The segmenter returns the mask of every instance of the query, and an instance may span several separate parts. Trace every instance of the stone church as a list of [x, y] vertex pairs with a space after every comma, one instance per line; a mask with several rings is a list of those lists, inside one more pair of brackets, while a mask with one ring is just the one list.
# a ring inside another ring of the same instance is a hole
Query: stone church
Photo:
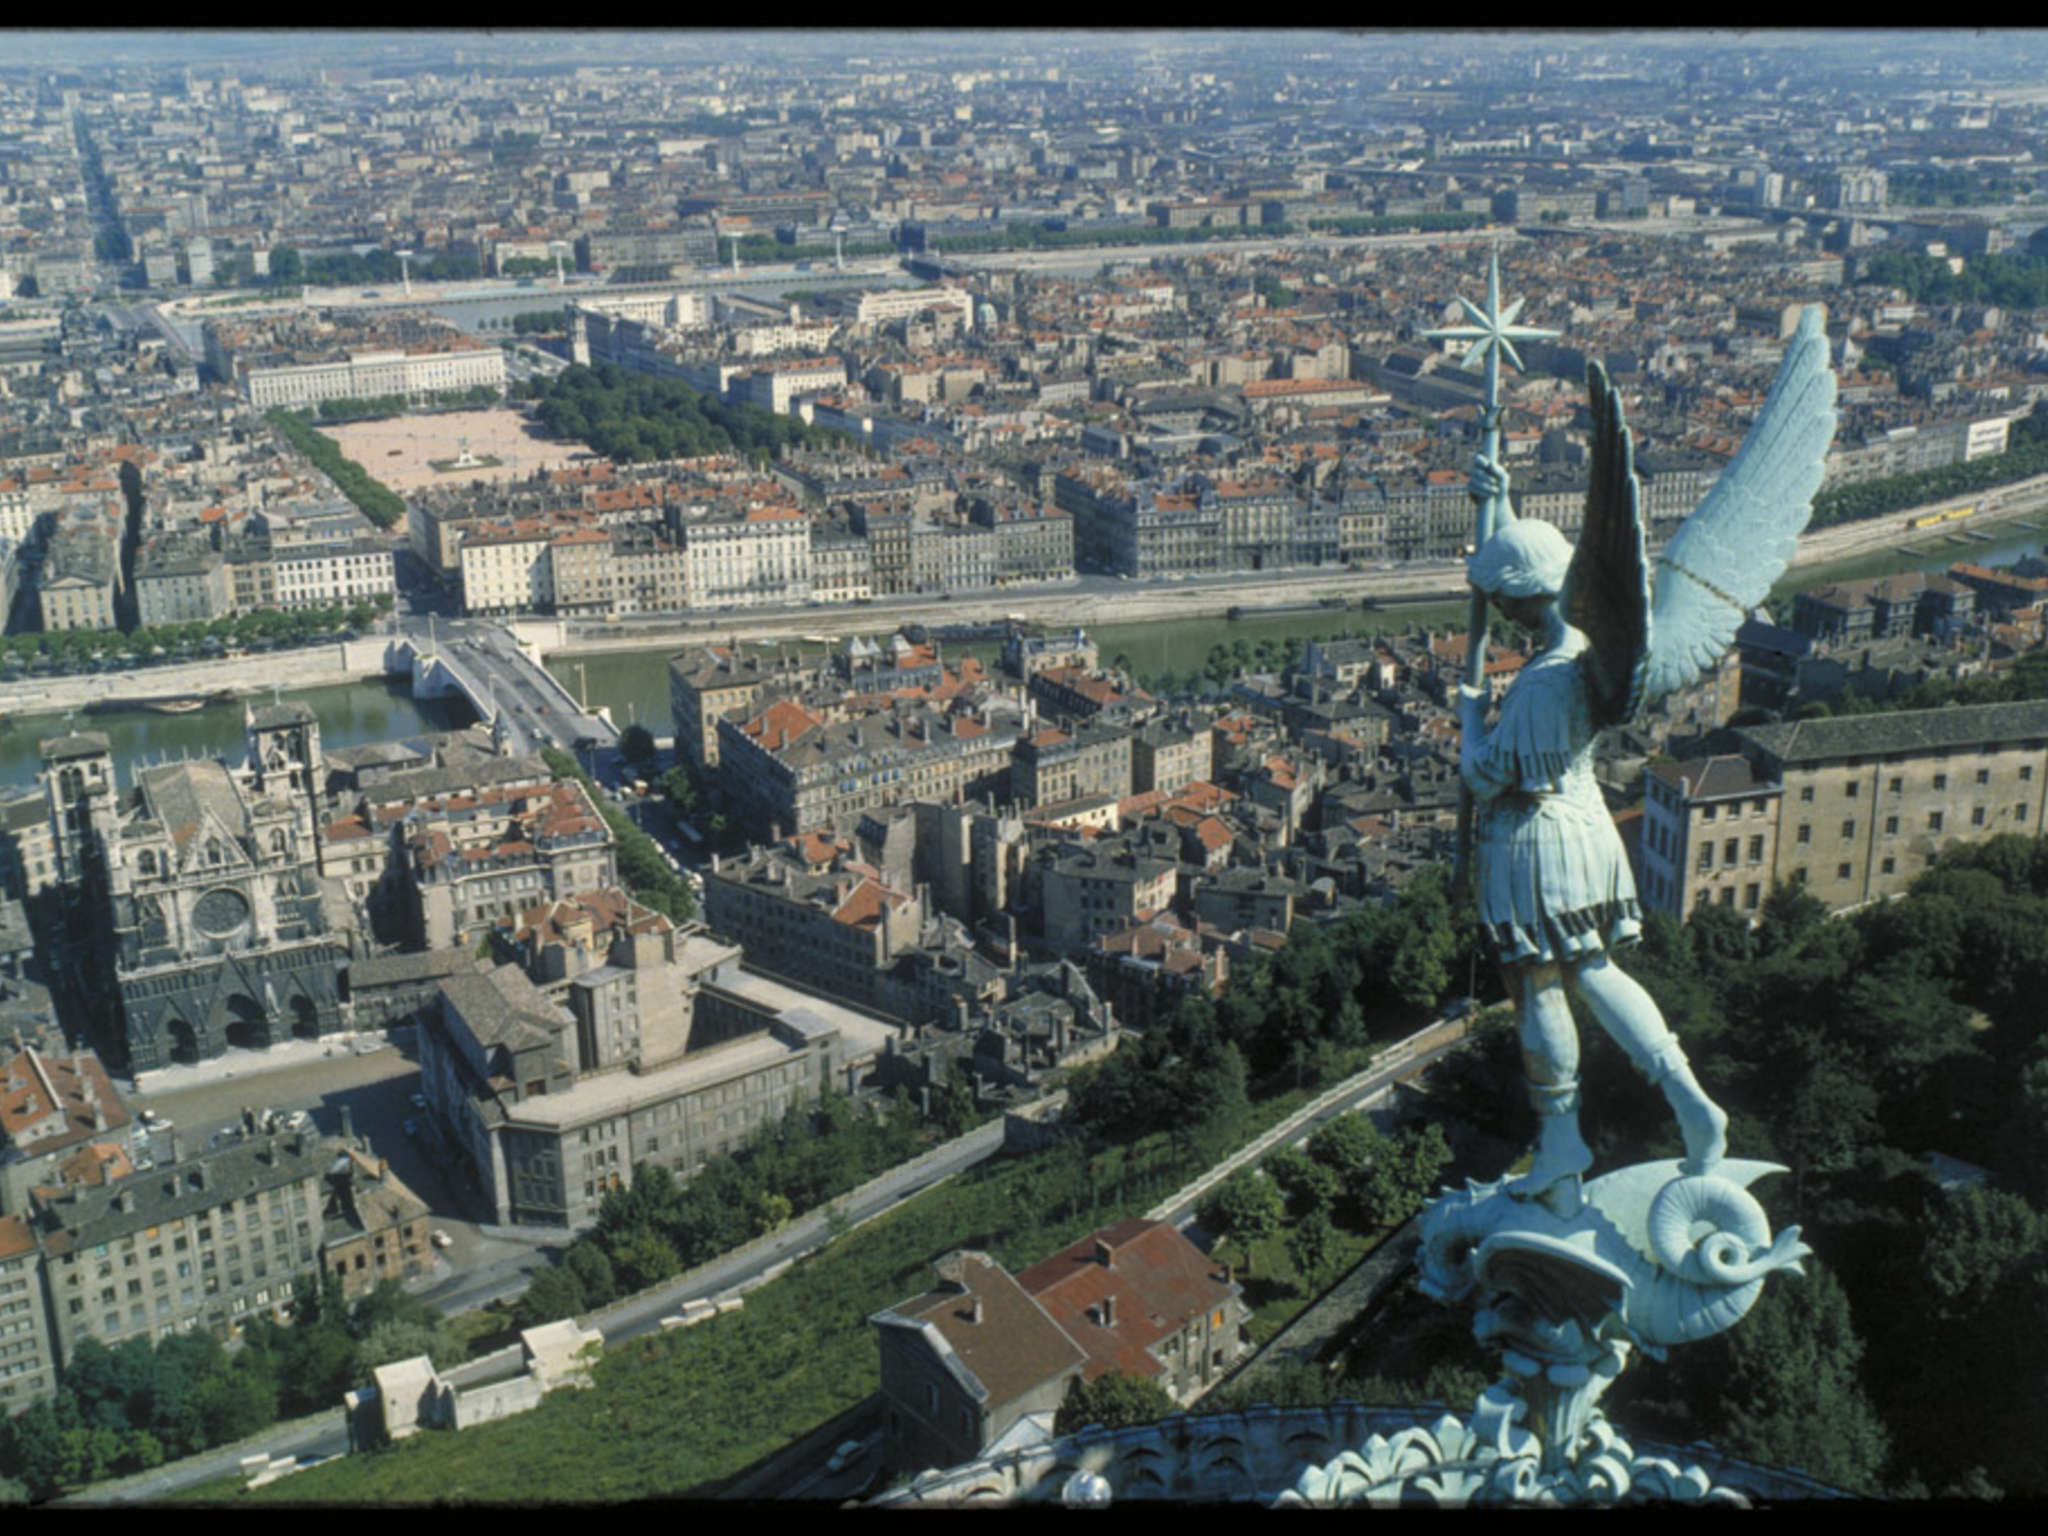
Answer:
[[[291, 1036], [315, 1038], [343, 1027], [339, 973], [347, 958], [352, 920], [346, 900], [325, 891], [320, 873], [316, 814], [323, 770], [317, 718], [300, 704], [246, 707], [247, 760], [239, 770], [206, 759], [136, 768], [129, 790], [91, 808], [98, 877], [89, 882], [108, 949], [129, 1069], [137, 1072], [220, 1056], [230, 1046], [257, 1049]], [[53, 802], [62, 792], [63, 775], [45, 776]], [[94, 766], [111, 786], [111, 761]]]

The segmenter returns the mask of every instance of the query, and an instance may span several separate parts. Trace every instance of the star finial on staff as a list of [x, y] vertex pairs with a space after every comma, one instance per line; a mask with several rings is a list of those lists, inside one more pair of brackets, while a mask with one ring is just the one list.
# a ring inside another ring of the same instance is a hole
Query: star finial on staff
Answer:
[[[1461, 296], [1457, 301], [1471, 321], [1471, 325], [1423, 332], [1425, 338], [1472, 342], [1460, 365], [1470, 369], [1488, 360], [1488, 353], [1504, 354], [1519, 372], [1525, 368], [1513, 345], [1514, 341], [1555, 337], [1561, 332], [1513, 324], [1526, 300], [1517, 297], [1505, 310], [1501, 310], [1498, 253], [1496, 249], [1490, 266], [1486, 310], [1482, 310]], [[1486, 406], [1492, 410], [1499, 403], [1490, 397]]]

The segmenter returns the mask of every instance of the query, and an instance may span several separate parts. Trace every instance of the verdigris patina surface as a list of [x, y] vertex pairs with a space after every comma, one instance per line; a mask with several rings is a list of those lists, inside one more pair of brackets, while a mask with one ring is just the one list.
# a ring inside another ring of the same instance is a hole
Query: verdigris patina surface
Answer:
[[[1475, 596], [1467, 678], [1460, 690], [1463, 776], [1472, 806], [1470, 860], [1477, 907], [1518, 1009], [1519, 1044], [1540, 1134], [1530, 1170], [1519, 1178], [1445, 1194], [1424, 1213], [1423, 1288], [1445, 1302], [1473, 1304], [1478, 1339], [1499, 1352], [1506, 1372], [1469, 1418], [1415, 1431], [1431, 1443], [1370, 1447], [1304, 1473], [1291, 1499], [1318, 1504], [1407, 1496], [1561, 1502], [1726, 1495], [1695, 1469], [1640, 1462], [1599, 1412], [1598, 1399], [1638, 1348], [1653, 1353], [1731, 1328], [1753, 1305], [1766, 1277], [1809, 1254], [1795, 1227], [1775, 1237], [1748, 1187], [1775, 1165], [1727, 1159], [1727, 1118], [1702, 1087], [1652, 996], [1608, 958], [1639, 936], [1641, 915], [1627, 858], [1592, 774], [1596, 737], [1719, 661], [1747, 613], [1785, 569], [1811, 509], [1835, 426], [1835, 387], [1820, 310], [1805, 312], [1766, 405], [1738, 456], [1653, 565], [1648, 558], [1631, 442], [1619, 398], [1600, 366], [1589, 367], [1590, 482], [1583, 533], [1575, 551], [1551, 525], [1514, 518], [1498, 456], [1498, 355], [1512, 352], [1518, 303], [1501, 311], [1496, 259], [1485, 312], [1467, 303], [1474, 325], [1436, 335], [1473, 342], [1467, 361], [1487, 361], [1486, 444], [1472, 471], [1478, 530], [1469, 573]], [[1579, 1130], [1579, 1042], [1567, 995], [1575, 995], [1673, 1109], [1686, 1157], [1621, 1169], [1586, 1184], [1592, 1158]], [[1539, 638], [1539, 650], [1509, 687], [1490, 730], [1482, 670], [1486, 603]], [[1438, 1467], [1449, 1458], [1469, 1470], [1447, 1484]]]

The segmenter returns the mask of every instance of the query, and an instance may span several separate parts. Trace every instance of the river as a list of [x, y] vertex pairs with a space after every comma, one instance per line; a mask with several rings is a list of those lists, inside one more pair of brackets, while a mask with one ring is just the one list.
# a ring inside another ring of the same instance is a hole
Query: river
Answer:
[[[1366, 633], [1418, 623], [1462, 624], [1463, 604], [1391, 605], [1378, 612], [1315, 610], [1252, 616], [1234, 622], [1218, 616], [1121, 626], [1096, 626], [1092, 632], [1105, 662], [1122, 654], [1141, 675], [1196, 670], [1216, 641]], [[140, 710], [94, 715], [21, 717], [0, 730], [0, 784], [33, 783], [39, 740], [71, 728], [97, 730], [109, 735], [124, 784], [138, 762], [182, 755], [241, 757], [243, 736], [239, 707], [215, 706], [191, 715], [166, 716]], [[367, 681], [294, 693], [320, 716], [324, 745], [336, 747], [465, 725], [470, 717], [459, 701], [413, 701], [402, 684]], [[621, 728], [638, 721], [661, 737], [672, 733], [665, 664], [678, 647], [673, 642], [638, 650], [549, 656], [547, 666], [572, 692], [585, 691], [590, 705], [607, 705]], [[2042, 550], [2048, 531], [2007, 524], [1988, 542], [1930, 548], [1912, 562], [1890, 551], [1827, 570], [1829, 579], [1886, 573], [1912, 566], [1938, 571], [1963, 558], [1979, 564], [2008, 564]], [[819, 629], [842, 637], [859, 631], [853, 614], [817, 614]], [[973, 652], [992, 662], [997, 645], [949, 646], [949, 653]], [[784, 649], [815, 649], [786, 641]]]
[[[244, 752], [243, 712], [239, 704], [220, 704], [185, 715], [165, 715], [143, 709], [17, 717], [0, 730], [0, 785], [32, 785], [39, 765], [38, 742], [73, 729], [102, 732], [110, 738], [120, 782], [127, 786], [137, 765], [162, 758], [218, 756], [239, 764]], [[295, 692], [289, 696], [311, 708], [320, 719], [323, 746], [332, 748], [397, 738], [421, 732], [459, 728], [475, 718], [459, 699], [414, 701], [405, 683], [374, 679]]]

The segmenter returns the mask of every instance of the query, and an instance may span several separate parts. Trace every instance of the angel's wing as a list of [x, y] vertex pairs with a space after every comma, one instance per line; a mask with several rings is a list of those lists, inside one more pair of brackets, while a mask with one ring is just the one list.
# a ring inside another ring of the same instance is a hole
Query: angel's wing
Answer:
[[1591, 472], [1583, 529], [1566, 578], [1564, 612], [1568, 622], [1586, 634], [1591, 644], [1582, 662], [1595, 727], [1617, 725], [1631, 718], [1641, 704], [1646, 660], [1650, 649], [1650, 588], [1631, 437], [1625, 425], [1620, 400], [1598, 363], [1588, 366], [1588, 392], [1592, 419]]
[[1823, 478], [1825, 458], [1836, 429], [1836, 381], [1828, 363], [1827, 344], [1819, 307], [1807, 307], [1764, 408], [1738, 453], [1699, 508], [1690, 515], [1656, 562], [1652, 634], [1644, 697], [1649, 700], [1688, 684], [1725, 653], [1749, 610], [1761, 601], [1789, 564]]

